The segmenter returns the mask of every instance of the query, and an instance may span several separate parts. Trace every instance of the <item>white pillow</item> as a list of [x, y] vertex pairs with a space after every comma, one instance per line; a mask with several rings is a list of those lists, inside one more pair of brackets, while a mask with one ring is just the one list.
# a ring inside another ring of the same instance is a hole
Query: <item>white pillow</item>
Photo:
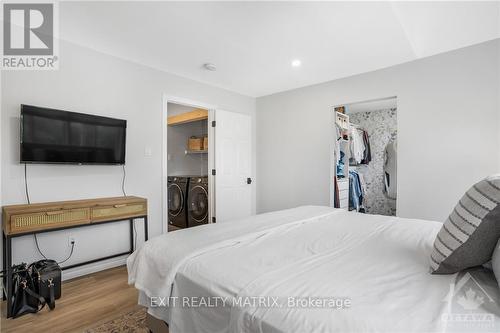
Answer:
[[493, 253], [491, 262], [492, 266], [492, 269], [499, 285], [500, 287], [500, 239], [497, 244]]

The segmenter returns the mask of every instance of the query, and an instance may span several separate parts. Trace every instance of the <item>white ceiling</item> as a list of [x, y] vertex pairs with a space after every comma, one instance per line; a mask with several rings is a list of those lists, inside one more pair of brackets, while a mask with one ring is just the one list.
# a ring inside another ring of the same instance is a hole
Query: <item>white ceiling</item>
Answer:
[[[500, 2], [238, 2], [62, 2], [60, 6], [60, 33], [62, 38], [78, 44], [169, 72], [247, 95], [257, 97], [378, 69], [482, 42], [500, 37]], [[211, 72], [201, 68], [206, 61], [217, 65], [217, 72]], [[292, 59], [301, 59], [302, 67], [291, 68]]]

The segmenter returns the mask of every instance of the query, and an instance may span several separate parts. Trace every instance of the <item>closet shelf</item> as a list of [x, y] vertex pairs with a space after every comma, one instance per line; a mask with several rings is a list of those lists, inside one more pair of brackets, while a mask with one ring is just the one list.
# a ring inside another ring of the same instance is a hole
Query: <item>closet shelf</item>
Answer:
[[185, 154], [187, 155], [188, 154], [207, 154], [208, 152], [208, 150], [185, 150]]
[[168, 117], [167, 121], [168, 125], [178, 125], [192, 122], [197, 121], [204, 120], [208, 119], [208, 111], [204, 109], [195, 109], [195, 110], [188, 112]]

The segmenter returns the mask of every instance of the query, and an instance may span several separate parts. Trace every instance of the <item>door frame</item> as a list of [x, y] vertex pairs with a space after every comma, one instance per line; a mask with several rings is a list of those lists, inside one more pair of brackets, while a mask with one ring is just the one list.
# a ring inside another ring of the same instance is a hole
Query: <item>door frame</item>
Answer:
[[209, 223], [212, 223], [212, 216], [215, 216], [215, 202], [214, 198], [215, 190], [215, 177], [211, 175], [211, 170], [215, 168], [215, 137], [214, 129], [211, 125], [211, 122], [215, 120], [216, 105], [209, 104], [180, 97], [169, 95], [163, 92], [162, 101], [162, 183], [162, 201], [161, 205], [162, 209], [162, 234], [168, 232], [168, 192], [167, 188], [168, 184], [168, 155], [167, 151], [168, 147], [168, 127], [167, 123], [168, 119], [168, 103], [173, 103], [196, 108], [200, 108], [208, 110], [208, 139], [209, 143], [208, 160], [209, 194]]

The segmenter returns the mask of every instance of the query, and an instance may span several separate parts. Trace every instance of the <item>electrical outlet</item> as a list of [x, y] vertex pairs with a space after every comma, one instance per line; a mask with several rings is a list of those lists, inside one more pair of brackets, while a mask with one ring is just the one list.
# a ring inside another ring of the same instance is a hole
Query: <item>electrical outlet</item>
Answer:
[[76, 243], [76, 238], [73, 236], [69, 236], [68, 241], [69, 246], [71, 246]]

